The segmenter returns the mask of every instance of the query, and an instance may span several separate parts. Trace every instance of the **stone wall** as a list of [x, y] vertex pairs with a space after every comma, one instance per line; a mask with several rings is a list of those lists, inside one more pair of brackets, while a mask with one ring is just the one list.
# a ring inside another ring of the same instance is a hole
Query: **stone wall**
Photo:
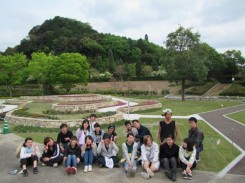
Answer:
[[76, 102], [80, 101], [83, 102], [96, 101], [101, 100], [105, 100], [110, 99], [106, 96], [105, 96], [94, 94], [82, 94], [80, 95], [60, 95], [42, 96], [21, 96], [20, 98], [21, 100], [36, 101], [46, 101], [50, 102], [54, 101], [59, 102]]
[[112, 106], [117, 104], [117, 101], [104, 101], [106, 102], [94, 103], [88, 104], [72, 105], [67, 105], [53, 104], [52, 106], [52, 110], [59, 112], [77, 112], [90, 111], [94, 111], [98, 109], [99, 108], [107, 107]]

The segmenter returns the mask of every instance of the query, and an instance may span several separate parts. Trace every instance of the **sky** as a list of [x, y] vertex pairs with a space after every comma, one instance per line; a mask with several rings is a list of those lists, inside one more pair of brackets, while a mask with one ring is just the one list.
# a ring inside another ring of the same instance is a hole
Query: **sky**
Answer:
[[41, 25], [45, 20], [54, 18], [55, 16], [59, 16], [71, 18], [84, 22], [88, 22], [94, 29], [100, 32], [129, 37], [135, 39], [143, 38], [147, 34], [150, 41], [162, 46], [164, 46], [164, 42], [168, 34], [176, 30], [181, 25], [187, 28], [192, 27], [194, 32], [199, 32], [201, 35], [201, 41], [207, 43], [213, 47], [219, 52], [222, 53], [228, 50], [241, 50], [243, 56], [245, 56], [245, 0], [119, 0], [28, 0], [1, 0], [0, 13], [0, 51], [4, 51], [8, 47], [13, 47], [18, 44], [27, 36], [29, 31], [36, 25]]

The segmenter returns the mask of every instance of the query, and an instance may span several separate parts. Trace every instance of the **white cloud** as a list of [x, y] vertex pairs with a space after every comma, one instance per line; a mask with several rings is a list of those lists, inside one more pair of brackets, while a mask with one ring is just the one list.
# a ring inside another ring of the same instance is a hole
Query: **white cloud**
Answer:
[[147, 32], [150, 41], [162, 45], [168, 33], [176, 30], [179, 24], [188, 27], [194, 27], [194, 31], [200, 31], [202, 41], [206, 42], [218, 50], [222, 52], [229, 49], [240, 49], [245, 57], [245, 37], [244, 33], [245, 29], [245, 13], [244, 15], [245, 4], [244, 0], [180, 0], [122, 0], [120, 1], [112, 0], [31, 0], [2, 0], [0, 10], [0, 21], [1, 25], [0, 44], [0, 50], [3, 51], [9, 46], [15, 46], [25, 37], [33, 26], [42, 24], [46, 19], [50, 19], [56, 16], [60, 16], [72, 18], [79, 20], [83, 22], [88, 22], [97, 31], [121, 35], [137, 39], [144, 36]]

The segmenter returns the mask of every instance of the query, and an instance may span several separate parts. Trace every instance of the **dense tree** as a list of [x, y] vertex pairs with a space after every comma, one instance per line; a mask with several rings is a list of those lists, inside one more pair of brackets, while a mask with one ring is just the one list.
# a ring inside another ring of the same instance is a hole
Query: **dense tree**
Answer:
[[115, 63], [113, 53], [111, 49], [110, 48], [108, 53], [109, 67], [109, 71], [110, 73], [114, 73], [115, 71], [116, 64]]
[[145, 33], [145, 41], [149, 42], [148, 37], [147, 33], [146, 35]]
[[140, 59], [138, 59], [135, 66], [136, 74], [137, 77], [141, 77], [142, 75], [142, 66], [143, 68], [142, 63]]
[[13, 55], [8, 55], [6, 56], [0, 55], [0, 84], [4, 85], [7, 89], [9, 92], [9, 96], [12, 97], [12, 91], [14, 86], [20, 84], [21, 84], [22, 80], [23, 73], [25, 69], [27, 64], [26, 57], [25, 55], [18, 53], [17, 53]]
[[198, 80], [202, 79], [206, 77], [207, 71], [206, 67], [202, 58], [202, 53], [199, 46], [200, 40], [200, 34], [192, 32], [191, 28], [186, 29], [181, 26], [174, 32], [172, 32], [167, 36], [166, 45], [168, 51], [168, 55], [165, 59], [165, 64], [164, 64], [166, 72], [167, 72], [167, 76], [170, 81], [181, 82], [181, 86], [182, 100], [185, 101], [185, 86], [186, 80]]

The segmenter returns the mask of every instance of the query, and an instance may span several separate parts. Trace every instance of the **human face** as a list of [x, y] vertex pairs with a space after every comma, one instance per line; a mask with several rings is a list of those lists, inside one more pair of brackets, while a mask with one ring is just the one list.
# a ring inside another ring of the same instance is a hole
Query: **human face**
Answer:
[[152, 141], [151, 138], [148, 138], [147, 141], [147, 146], [151, 146], [152, 145]]
[[197, 125], [196, 124], [194, 121], [189, 121], [189, 124], [190, 128], [196, 128]]
[[26, 144], [25, 142], [26, 147], [31, 148], [32, 147], [33, 141], [31, 140], [27, 140]]
[[86, 140], [86, 144], [91, 145], [92, 144], [92, 140], [88, 138]]
[[110, 140], [111, 139], [108, 138], [104, 139], [104, 143], [107, 144], [111, 143], [110, 142]]
[[100, 127], [95, 127], [95, 131], [98, 133], [100, 131]]
[[83, 125], [84, 129], [87, 129], [89, 125], [88, 122], [85, 122]]
[[187, 149], [187, 143], [183, 142], [182, 145], [183, 148], [186, 149]]
[[77, 144], [77, 140], [71, 140], [71, 146], [75, 146]]
[[51, 138], [50, 141], [46, 144], [49, 146], [53, 146], [54, 142]]
[[169, 137], [166, 139], [166, 143], [170, 146], [174, 145], [173, 144], [173, 139]]
[[95, 121], [96, 117], [93, 116], [91, 117], [90, 118], [91, 121]]
[[172, 113], [170, 112], [166, 112], [165, 117], [165, 119], [170, 120], [172, 116]]
[[127, 140], [129, 143], [133, 143], [135, 139], [133, 136], [129, 135], [129, 138], [128, 136]]
[[132, 128], [131, 124], [127, 124], [126, 127], [127, 130], [131, 130], [131, 126]]
[[109, 128], [108, 131], [109, 134], [112, 134], [114, 130], [113, 128]]
[[139, 123], [136, 121], [134, 121], [133, 124], [136, 129], [139, 129], [140, 127], [140, 123]]
[[66, 134], [67, 132], [67, 127], [63, 127], [61, 130], [63, 134]]

